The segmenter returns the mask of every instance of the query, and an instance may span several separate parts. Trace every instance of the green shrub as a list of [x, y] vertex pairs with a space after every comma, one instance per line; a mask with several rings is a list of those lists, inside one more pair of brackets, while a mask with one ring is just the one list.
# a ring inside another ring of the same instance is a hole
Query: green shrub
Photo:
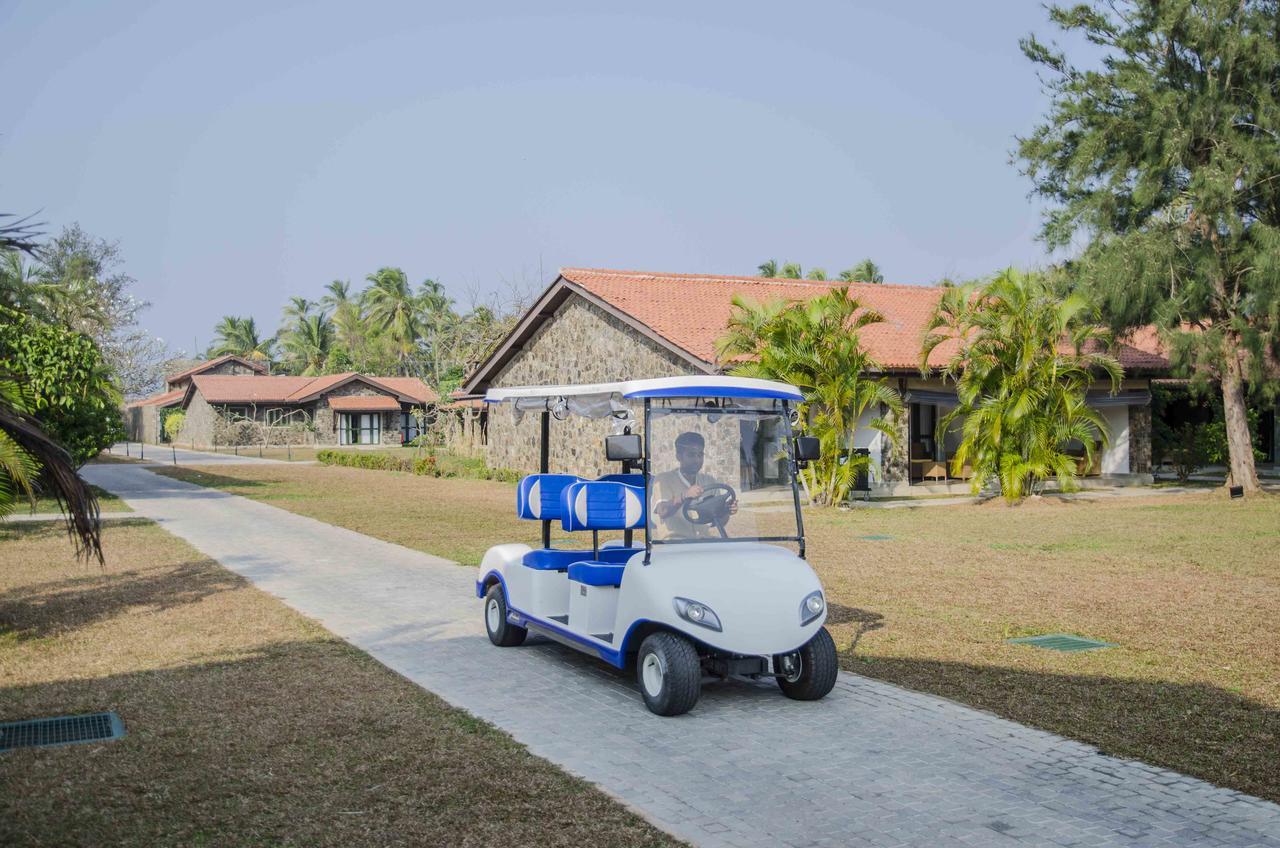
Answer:
[[490, 480], [511, 483], [517, 483], [523, 475], [515, 470], [489, 468], [481, 458], [463, 457], [437, 451], [412, 459], [385, 453], [323, 449], [316, 452], [316, 460], [322, 464], [377, 470], [387, 470], [407, 472], [420, 476]]

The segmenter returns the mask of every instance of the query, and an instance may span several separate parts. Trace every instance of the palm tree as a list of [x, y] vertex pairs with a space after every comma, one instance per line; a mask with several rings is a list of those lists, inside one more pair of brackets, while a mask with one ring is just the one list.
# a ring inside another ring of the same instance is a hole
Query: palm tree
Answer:
[[78, 542], [78, 553], [103, 561], [100, 533], [99, 503], [92, 491], [77, 473], [74, 463], [68, 452], [48, 436], [32, 413], [33, 404], [29, 392], [13, 377], [0, 374], [0, 518], [13, 513], [20, 499], [33, 500], [36, 479], [42, 480], [43, 489], [54, 496], [66, 517], [68, 532]]
[[1065, 492], [1078, 487], [1078, 458], [1066, 452], [1072, 445], [1081, 444], [1085, 466], [1091, 465], [1097, 446], [1110, 443], [1106, 422], [1097, 410], [1086, 405], [1086, 391], [1097, 374], [1109, 377], [1113, 394], [1119, 387], [1123, 374], [1119, 361], [1103, 351], [1108, 338], [1095, 310], [1080, 295], [1057, 296], [1042, 274], [1023, 274], [1010, 267], [987, 282], [945, 289], [926, 332], [921, 359], [922, 374], [929, 371], [928, 357], [941, 345], [959, 339], [958, 347], [943, 369], [944, 378], [956, 382], [959, 405], [938, 422], [939, 437], [962, 417], [962, 440], [951, 461], [957, 477], [967, 463], [973, 467], [972, 487], [975, 494], [990, 480], [998, 480], [1004, 498], [1012, 503], [1040, 491], [1051, 476]]
[[292, 324], [309, 317], [318, 304], [304, 297], [292, 296], [283, 310], [283, 321], [287, 324]]
[[454, 310], [454, 301], [448, 297], [442, 284], [432, 279], [425, 279], [419, 288], [418, 301], [421, 317], [421, 324], [426, 331], [425, 341], [431, 358], [432, 370], [429, 382], [438, 388], [443, 372], [443, 361], [455, 341], [451, 337], [459, 328], [459, 317]]
[[806, 275], [806, 279], [816, 281], [827, 281], [827, 275], [825, 269], [819, 268], [814, 268]]
[[295, 325], [283, 339], [282, 345], [295, 364], [297, 373], [303, 376], [314, 376], [324, 373], [326, 363], [333, 346], [334, 332], [333, 325], [325, 311], [299, 318]]
[[[860, 471], [868, 467], [869, 458], [847, 456], [861, 421], [882, 405], [900, 416], [903, 400], [884, 378], [868, 377], [879, 368], [860, 344], [860, 329], [884, 320], [880, 314], [864, 307], [841, 286], [807, 301], [775, 301], [759, 303], [735, 296], [734, 311], [725, 334], [717, 344], [721, 357], [738, 364], [731, 373], [792, 383], [800, 389], [806, 400], [800, 405], [801, 427], [822, 441], [822, 457], [803, 472], [810, 493], [816, 503], [830, 505], [844, 502]], [[892, 441], [896, 432], [889, 422], [878, 414], [864, 424]]]
[[271, 362], [275, 340], [272, 338], [260, 339], [255, 320], [251, 317], [224, 316], [215, 327], [215, 340], [210, 352], [214, 356], [232, 354], [263, 362]]
[[845, 282], [860, 282], [880, 284], [884, 282], [884, 278], [880, 268], [868, 257], [851, 268], [845, 270], [840, 273], [840, 279]]
[[778, 263], [774, 260], [770, 259], [762, 263], [758, 266], [759, 275], [766, 278], [776, 278], [778, 275]]
[[418, 304], [404, 271], [398, 268], [384, 267], [366, 278], [372, 284], [362, 293], [368, 308], [368, 318], [378, 330], [387, 335], [393, 343], [401, 374], [410, 374], [409, 362], [417, 351], [420, 334], [420, 324], [418, 316]]
[[779, 274], [782, 278], [793, 279], [800, 279], [803, 277], [802, 268], [799, 263], [784, 263]]

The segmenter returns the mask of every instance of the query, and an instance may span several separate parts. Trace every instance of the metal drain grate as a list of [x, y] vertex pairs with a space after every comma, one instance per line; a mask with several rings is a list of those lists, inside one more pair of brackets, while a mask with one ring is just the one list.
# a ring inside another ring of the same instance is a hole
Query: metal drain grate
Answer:
[[871, 534], [858, 537], [863, 540], [874, 541], [883, 541], [892, 540], [894, 536], [883, 534]]
[[1024, 644], [1046, 649], [1065, 652], [1076, 652], [1104, 648], [1115, 647], [1115, 643], [1108, 643], [1077, 636], [1065, 634], [1047, 634], [1035, 636], [1014, 638], [1005, 641], [1015, 644]]
[[47, 747], [78, 743], [111, 740], [123, 737], [125, 733], [122, 721], [113, 711], [93, 714], [50, 718], [4, 723], [0, 724], [0, 751], [26, 747]]

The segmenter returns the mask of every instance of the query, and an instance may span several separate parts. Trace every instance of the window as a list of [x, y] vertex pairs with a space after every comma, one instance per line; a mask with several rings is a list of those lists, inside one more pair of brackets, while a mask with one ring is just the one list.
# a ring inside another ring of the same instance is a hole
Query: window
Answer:
[[418, 421], [410, 411], [402, 411], [401, 417], [402, 443], [406, 444], [419, 437], [423, 432], [419, 426]]
[[265, 411], [265, 421], [268, 426], [281, 426], [289, 423], [288, 418], [291, 409], [276, 407], [278, 408], [270, 408]]
[[223, 416], [229, 420], [235, 420], [251, 418], [250, 411], [250, 407], [246, 405], [227, 405], [222, 407]]
[[381, 444], [381, 413], [341, 413], [339, 421], [339, 434], [340, 444], [351, 445]]

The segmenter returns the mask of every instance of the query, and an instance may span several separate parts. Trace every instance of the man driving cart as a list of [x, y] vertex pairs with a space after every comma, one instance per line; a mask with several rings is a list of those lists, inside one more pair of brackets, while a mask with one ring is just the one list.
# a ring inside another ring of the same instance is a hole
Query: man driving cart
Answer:
[[695, 431], [685, 431], [675, 438], [675, 450], [678, 467], [654, 476], [653, 481], [657, 498], [653, 508], [666, 538], [698, 538], [715, 536], [717, 528], [723, 536], [723, 524], [739, 510], [736, 495], [733, 490], [702, 471], [705, 453], [705, 438]]

